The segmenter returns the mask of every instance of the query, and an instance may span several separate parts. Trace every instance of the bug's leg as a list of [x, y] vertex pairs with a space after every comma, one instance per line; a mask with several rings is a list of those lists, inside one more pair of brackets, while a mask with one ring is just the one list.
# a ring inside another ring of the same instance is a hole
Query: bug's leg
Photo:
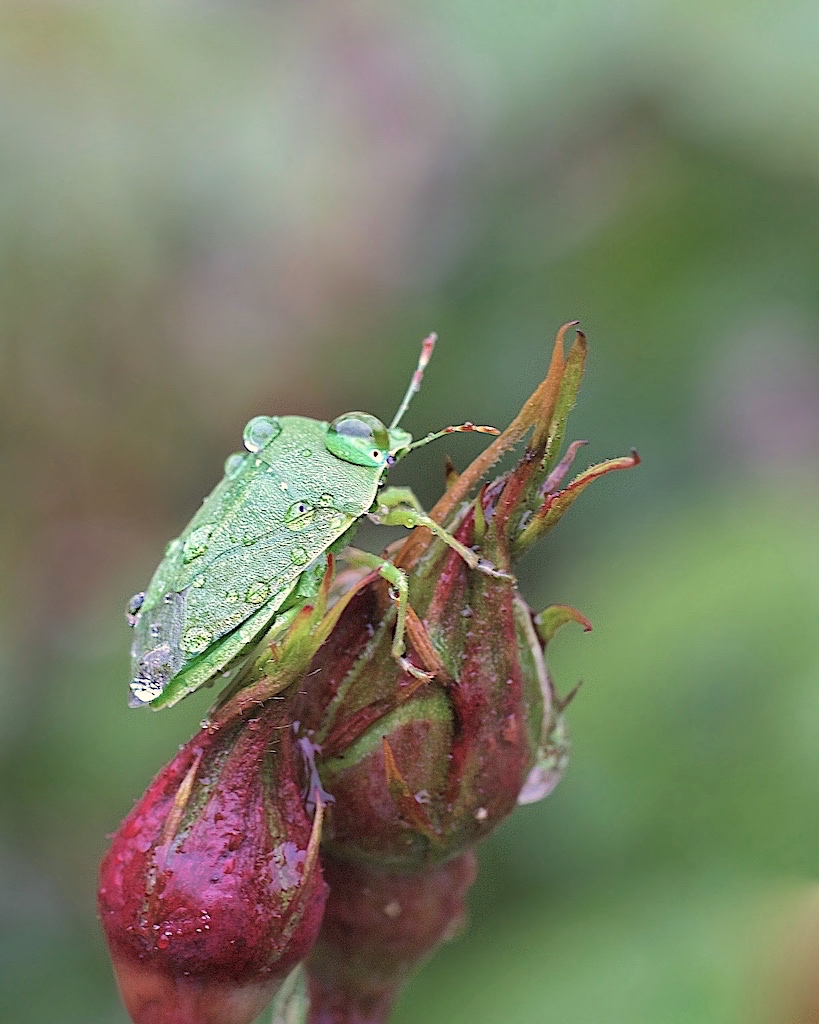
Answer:
[[383, 561], [379, 568], [379, 574], [390, 584], [392, 597], [396, 606], [396, 620], [391, 651], [392, 656], [404, 670], [419, 680], [428, 681], [434, 677], [432, 673], [416, 667], [406, 658], [405, 653], [406, 648], [405, 641], [408, 600], [408, 582], [406, 574], [389, 561]]
[[352, 548], [352, 560], [362, 565], [375, 569], [384, 580], [390, 584], [390, 596], [396, 607], [396, 620], [391, 650], [392, 656], [404, 670], [418, 680], [429, 681], [434, 678], [435, 673], [426, 671], [415, 666], [405, 656], [406, 646], [405, 642], [408, 604], [408, 580], [406, 574], [392, 563], [368, 552]]
[[391, 487], [386, 489], [379, 495], [375, 509], [370, 514], [370, 518], [381, 525], [400, 526], [412, 529], [418, 526], [425, 527], [460, 555], [469, 567], [494, 577], [504, 579], [513, 579], [510, 575], [500, 570], [468, 548], [459, 541], [443, 527], [428, 516], [411, 490], [403, 487]]

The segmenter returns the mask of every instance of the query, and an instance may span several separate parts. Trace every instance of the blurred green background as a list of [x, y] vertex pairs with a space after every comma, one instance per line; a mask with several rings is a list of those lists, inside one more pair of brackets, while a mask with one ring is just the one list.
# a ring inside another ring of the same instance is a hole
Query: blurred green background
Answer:
[[[0, 960], [1, 1020], [125, 1024], [94, 913], [95, 868], [110, 834], [157, 769], [197, 725], [209, 696], [160, 715], [126, 710], [129, 636], [122, 608], [217, 478], [248, 417], [261, 412], [331, 416], [354, 407], [391, 417], [428, 330], [440, 332], [439, 349], [406, 424], [415, 434], [466, 418], [505, 425], [543, 374], [555, 328], [575, 316], [589, 335], [592, 357], [569, 434], [592, 440], [580, 463], [640, 448], [644, 466], [597, 483], [521, 568], [521, 584], [532, 604], [574, 603], [595, 623], [588, 637], [568, 626], [549, 650], [559, 689], [586, 682], [570, 714], [574, 756], [567, 778], [547, 802], [520, 810], [485, 846], [470, 930], [417, 976], [396, 1013], [396, 1022], [613, 1024], [768, 1021], [748, 988], [777, 887], [812, 878], [819, 862], [818, 790], [819, 434], [819, 14], [815, 3], [530, 2], [232, 3], [7, 4], [0, 14], [0, 410], [2, 433], [0, 681]], [[441, 489], [445, 449], [463, 466], [481, 442], [462, 436], [417, 455], [394, 474], [430, 504]], [[361, 539], [376, 550], [385, 539], [373, 529]]]

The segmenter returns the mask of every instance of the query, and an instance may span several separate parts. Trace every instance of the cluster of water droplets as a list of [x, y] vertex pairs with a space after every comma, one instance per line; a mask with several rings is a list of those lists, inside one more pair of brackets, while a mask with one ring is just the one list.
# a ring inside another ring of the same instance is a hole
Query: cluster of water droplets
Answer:
[[[201, 935], [210, 931], [211, 917], [207, 910], [202, 910], [197, 913], [192, 913], [183, 907], [176, 909], [173, 915], [164, 921], [148, 925], [147, 920], [141, 923], [141, 931], [151, 936], [156, 949], [163, 951], [168, 949], [175, 938], [182, 938], [193, 935]], [[157, 898], [161, 901], [162, 895], [158, 894]]]

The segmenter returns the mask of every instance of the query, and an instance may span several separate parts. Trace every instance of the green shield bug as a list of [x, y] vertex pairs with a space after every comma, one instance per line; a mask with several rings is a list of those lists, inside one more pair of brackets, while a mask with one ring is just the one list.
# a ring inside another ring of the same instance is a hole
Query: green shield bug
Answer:
[[[457, 551], [471, 567], [493, 574], [495, 570], [426, 515], [407, 488], [381, 489], [388, 469], [412, 449], [453, 431], [499, 432], [469, 423], [449, 427], [416, 441], [398, 425], [419, 385], [437, 339], [431, 334], [424, 342], [416, 370], [390, 427], [367, 413], [350, 412], [329, 423], [298, 416], [256, 416], [244, 427], [244, 452], [228, 456], [224, 476], [179, 537], [171, 542], [146, 591], [130, 600], [126, 616], [134, 631], [129, 705], [168, 707], [237, 664], [266, 632], [286, 626], [314, 595], [327, 567], [327, 556], [348, 544], [359, 521], [366, 516], [386, 525], [426, 526]], [[392, 652], [404, 669], [421, 678], [429, 677], [403, 657], [408, 583], [402, 570], [375, 555], [357, 555], [391, 583], [398, 611]]]

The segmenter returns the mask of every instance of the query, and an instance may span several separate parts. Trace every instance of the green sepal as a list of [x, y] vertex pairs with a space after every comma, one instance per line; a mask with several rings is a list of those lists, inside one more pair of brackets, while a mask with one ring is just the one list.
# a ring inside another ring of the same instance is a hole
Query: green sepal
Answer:
[[346, 607], [359, 591], [373, 579], [374, 574], [363, 576], [328, 610], [328, 599], [335, 571], [335, 557], [330, 553], [321, 584], [311, 604], [291, 608], [285, 617], [280, 617], [255, 649], [258, 653], [255, 659], [248, 661], [219, 699], [209, 715], [209, 724], [221, 727], [227, 722], [244, 715], [275, 697], [293, 684], [302, 679], [317, 651], [328, 638]]
[[426, 718], [433, 722], [449, 725], [451, 721], [451, 710], [444, 694], [436, 689], [431, 689], [427, 694], [412, 701], [405, 701], [379, 718], [376, 725], [372, 726], [355, 740], [347, 745], [343, 752], [325, 760], [321, 768], [322, 782], [329, 790], [338, 776], [381, 749], [383, 736], [396, 733], [401, 727], [421, 718]]
[[305, 971], [300, 964], [287, 978], [272, 1003], [271, 1010], [270, 1024], [307, 1024], [309, 1009], [309, 997]]
[[485, 539], [487, 524], [486, 518], [483, 506], [483, 498], [486, 489], [484, 485], [473, 503], [474, 515], [474, 540], [476, 544], [481, 545]]
[[576, 336], [568, 355], [562, 377], [553, 415], [550, 424], [544, 460], [544, 467], [548, 472], [556, 462], [563, 443], [568, 417], [575, 404], [582, 378], [587, 354], [587, 342], [583, 332], [577, 331]]

